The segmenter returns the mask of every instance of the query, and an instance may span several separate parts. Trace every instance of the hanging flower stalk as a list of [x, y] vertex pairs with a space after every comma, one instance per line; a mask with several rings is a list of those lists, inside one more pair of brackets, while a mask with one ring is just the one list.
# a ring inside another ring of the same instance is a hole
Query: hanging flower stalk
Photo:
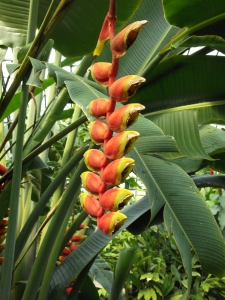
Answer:
[[126, 52], [136, 39], [138, 34], [147, 21], [140, 21], [130, 24], [115, 36], [116, 6], [116, 0], [110, 0], [109, 10], [103, 24], [97, 45], [94, 51], [94, 56], [99, 56], [106, 41], [110, 39], [110, 47], [112, 54], [112, 63], [100, 62], [94, 64], [89, 68], [93, 79], [99, 84], [108, 88], [109, 98], [98, 98], [90, 102], [89, 107], [90, 114], [97, 119], [88, 126], [91, 140], [96, 144], [101, 146], [101, 150], [88, 150], [84, 155], [85, 163], [90, 172], [81, 173], [82, 183], [88, 193], [81, 193], [80, 197], [80, 201], [83, 208], [92, 218], [96, 218], [98, 228], [107, 235], [111, 236], [114, 233], [123, 225], [127, 218], [127, 216], [118, 211], [126, 205], [133, 195], [129, 190], [117, 187], [120, 183], [124, 181], [131, 171], [135, 163], [132, 158], [123, 157], [133, 149], [136, 140], [141, 135], [135, 131], [124, 131], [136, 121], [139, 114], [145, 107], [138, 103], [128, 104], [115, 110], [116, 102], [127, 102], [135, 93], [138, 87], [145, 79], [137, 75], [128, 75], [116, 80], [119, 64], [119, 58], [126, 53]]

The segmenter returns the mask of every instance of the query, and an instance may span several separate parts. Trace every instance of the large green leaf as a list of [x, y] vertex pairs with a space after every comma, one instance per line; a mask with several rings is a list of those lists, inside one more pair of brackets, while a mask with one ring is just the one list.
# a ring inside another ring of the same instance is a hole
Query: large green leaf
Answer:
[[224, 130], [219, 129], [214, 126], [206, 125], [200, 127], [200, 137], [204, 148], [207, 153], [215, 154], [218, 153], [225, 152], [225, 134]]
[[30, 0], [26, 0], [22, 1], [18, 0], [11, 1], [5, 0], [0, 0], [0, 44], [9, 47], [20, 47], [26, 44], [26, 40], [29, 12]]
[[205, 0], [204, 3], [200, 0], [191, 1], [187, 0], [181, 0], [183, 1], [175, 0], [162, 0], [166, 19], [169, 23], [181, 28], [186, 27], [192, 27], [202, 22], [206, 22], [210, 19], [215, 19], [219, 17], [219, 16], [223, 14], [225, 19], [225, 2], [222, 0], [215, 0], [213, 1], [209, 0]]
[[[124, 76], [128, 74], [138, 74], [142, 75], [145, 68], [148, 66], [149, 62], [153, 60], [164, 46], [170, 41], [173, 36], [177, 33], [178, 29], [168, 24], [164, 18], [163, 13], [161, 0], [144, 0], [140, 8], [131, 19], [129, 23], [141, 20], [145, 20], [150, 21], [142, 30], [139, 34], [135, 43], [129, 49], [126, 55], [122, 56], [120, 60], [120, 66], [119, 70], [118, 77]], [[104, 61], [111, 61], [111, 55], [108, 45], [99, 58], [99, 60]]]
[[[205, 272], [214, 274], [218, 276], [224, 276], [225, 264], [225, 245], [220, 230], [217, 225], [214, 218], [201, 197], [191, 178], [181, 169], [176, 165], [170, 162], [147, 155], [140, 155], [135, 149], [129, 154], [135, 161], [135, 165], [134, 170], [146, 186], [148, 191], [148, 194], [151, 205], [151, 218], [155, 218], [154, 217], [165, 203], [167, 204], [174, 218], [183, 232], [185, 236], [196, 252], [199, 258]], [[214, 256], [210, 255], [214, 252]]]
[[175, 138], [179, 148], [182, 154], [186, 156], [193, 157], [200, 157], [209, 160], [213, 159], [205, 152], [200, 139], [198, 126], [197, 121], [197, 111], [186, 110], [188, 111], [181, 111], [161, 114], [159, 115], [153, 115], [151, 119], [154, 122], [163, 130], [166, 135], [171, 135]]
[[[54, 43], [54, 47], [66, 57], [71, 57], [82, 56], [93, 51], [96, 45], [103, 21], [108, 10], [109, 5], [109, 1], [101, 0], [96, 1], [94, 0], [76, 0], [70, 11], [68, 13], [52, 36]], [[142, 0], [130, 0], [128, 6], [123, 0], [117, 0], [117, 26], [119, 30], [125, 25], [141, 4]], [[39, 27], [51, 2], [50, 0], [40, 0], [38, 16], [38, 25]]]
[[[207, 56], [173, 56], [162, 61], [148, 77], [145, 83], [141, 85], [138, 91], [130, 100], [130, 102], [139, 102], [146, 106], [144, 113], [147, 114], [152, 115], [159, 111], [174, 108], [180, 107], [180, 110], [216, 105], [221, 105], [225, 104], [225, 95], [224, 86], [225, 76], [224, 72], [225, 64], [225, 57]], [[199, 104], [195, 106], [194, 104]]]

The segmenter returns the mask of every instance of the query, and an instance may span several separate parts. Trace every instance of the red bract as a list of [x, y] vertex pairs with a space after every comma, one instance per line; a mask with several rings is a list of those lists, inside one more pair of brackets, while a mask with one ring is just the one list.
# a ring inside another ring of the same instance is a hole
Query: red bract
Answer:
[[138, 103], [132, 103], [123, 106], [117, 109], [111, 114], [107, 120], [107, 124], [112, 131], [117, 132], [121, 132], [125, 130], [130, 126], [136, 121], [141, 110], [144, 110], [145, 108], [144, 106]]
[[103, 23], [98, 40], [96, 47], [93, 53], [93, 56], [99, 56], [101, 53], [106, 41], [109, 39], [109, 20], [108, 15], [107, 15]]
[[122, 158], [114, 161], [107, 165], [105, 169], [103, 171], [102, 169], [101, 176], [102, 180], [107, 184], [111, 186], [119, 185], [122, 181], [124, 181], [131, 171], [134, 165], [135, 164], [133, 159], [129, 158]]
[[143, 82], [145, 82], [145, 78], [141, 77], [137, 75], [127, 75], [115, 81], [112, 85], [109, 90], [109, 93], [112, 99], [113, 100], [117, 102], [124, 102], [128, 101], [128, 99], [134, 95], [139, 85]]
[[1, 164], [0, 165], [0, 175], [4, 175], [6, 173], [8, 169], [4, 166]]
[[107, 235], [110, 236], [114, 233], [119, 230], [122, 225], [124, 224], [127, 219], [126, 215], [123, 214], [119, 212], [109, 212], [105, 214], [102, 217], [97, 219], [97, 225], [99, 229]]
[[91, 72], [92, 78], [99, 84], [106, 87], [107, 86], [108, 86], [109, 77], [111, 70], [112, 63], [103, 62], [99, 62], [94, 64], [87, 70], [90, 70]]
[[80, 195], [80, 202], [82, 207], [90, 216], [95, 218], [100, 217], [104, 214], [104, 211], [100, 204], [98, 200], [91, 195], [90, 194], [82, 193]]
[[127, 153], [131, 151], [134, 146], [136, 139], [141, 135], [136, 131], [126, 131], [119, 133], [113, 137], [108, 141], [104, 147], [104, 153], [107, 158], [113, 160], [120, 158], [126, 155]]
[[128, 202], [133, 196], [133, 193], [126, 189], [120, 188], [113, 188], [108, 190], [102, 195], [101, 196], [99, 201], [101, 206], [106, 210], [112, 211], [116, 211], [122, 209]]
[[105, 183], [102, 180], [100, 176], [92, 172], [83, 172], [81, 175], [82, 185], [83, 183], [84, 188], [94, 195], [98, 195], [99, 193], [103, 193], [105, 192], [107, 187]]
[[91, 139], [95, 144], [99, 145], [103, 144], [105, 139], [107, 139], [111, 136], [111, 132], [108, 126], [104, 123], [99, 121], [97, 121], [89, 123], [88, 127], [89, 131], [89, 134]]
[[116, 54], [117, 57], [124, 55], [129, 48], [134, 42], [135, 41], [138, 34], [144, 25], [148, 23], [146, 20], [142, 20], [144, 21], [137, 21], [131, 24], [126, 27], [120, 32], [117, 35], [113, 40], [111, 44], [111, 49], [114, 54]]
[[91, 115], [98, 119], [104, 119], [108, 110], [110, 105], [110, 101], [108, 99], [104, 98], [99, 98], [90, 102], [89, 106], [89, 110]]
[[108, 163], [108, 159], [107, 159], [102, 151], [95, 149], [89, 149], [91, 150], [87, 150], [84, 155], [84, 160], [86, 165], [89, 170], [97, 172], [100, 172], [102, 168], [104, 168]]
[[74, 235], [73, 237], [72, 235], [71, 241], [73, 242], [77, 242], [81, 241], [87, 237], [86, 235]]

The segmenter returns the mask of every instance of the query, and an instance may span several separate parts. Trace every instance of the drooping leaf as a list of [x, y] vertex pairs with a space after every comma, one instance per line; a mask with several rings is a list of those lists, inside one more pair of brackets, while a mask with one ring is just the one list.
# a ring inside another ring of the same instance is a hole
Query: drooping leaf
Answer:
[[225, 175], [213, 175], [204, 174], [200, 175], [192, 175], [191, 177], [198, 188], [205, 187], [206, 187], [225, 188]]
[[207, 21], [211, 20], [212, 24], [213, 20], [218, 21], [225, 18], [225, 4], [223, 0], [218, 0], [212, 1], [208, 0], [204, 1], [204, 6], [201, 0], [190, 1], [186, 0], [182, 1], [176, 0], [163, 0], [163, 6], [166, 18], [169, 23], [181, 28], [186, 27], [190, 28]]
[[214, 126], [206, 125], [200, 127], [200, 137], [204, 148], [207, 153], [211, 153], [212, 155], [218, 153], [224, 152], [225, 150], [225, 133], [223, 130], [219, 129]]
[[166, 135], [170, 135], [174, 137], [176, 141], [181, 153], [186, 156], [190, 157], [194, 157], [203, 158], [209, 160], [213, 160], [206, 152], [203, 147], [200, 139], [198, 126], [197, 121], [197, 111], [192, 111], [186, 110], [188, 111], [180, 111], [155, 115], [151, 117], [152, 121], [156, 123], [164, 132]]
[[[201, 197], [191, 178], [181, 169], [177, 166], [170, 162], [150, 156], [144, 155], [140, 155], [135, 149], [129, 154], [135, 161], [135, 165], [134, 170], [146, 186], [151, 206], [152, 219], [156, 215], [165, 203], [168, 205], [175, 219], [178, 223], [186, 237], [198, 255], [204, 271], [209, 273], [218, 274], [218, 276], [223, 276], [224, 268], [221, 264], [225, 264], [225, 247], [221, 233], [211, 213], [207, 208], [205, 203]], [[214, 262], [210, 259], [212, 251], [217, 253], [214, 257], [216, 257]], [[220, 246], [218, 248], [213, 250], [217, 242]], [[208, 245], [204, 247], [201, 246], [206, 243], [208, 243]]]

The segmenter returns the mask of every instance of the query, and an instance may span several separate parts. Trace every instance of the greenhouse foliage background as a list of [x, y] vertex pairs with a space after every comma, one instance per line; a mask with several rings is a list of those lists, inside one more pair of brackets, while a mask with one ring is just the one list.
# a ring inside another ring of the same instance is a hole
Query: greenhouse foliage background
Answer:
[[[225, 259], [224, 230], [225, 225], [224, 178], [225, 163], [224, 152], [225, 134], [223, 128], [225, 117], [224, 109], [225, 25], [225, 4], [223, 0], [207, 1], [167, 0], [96, 1], [92, 0], [14, 1], [0, 0], [0, 57], [1, 61], [0, 134], [0, 165], [1, 267], [0, 299], [177, 299], [225, 299]], [[125, 156], [135, 161], [132, 174], [119, 186], [134, 192], [135, 196], [121, 211], [128, 219], [111, 237], [99, 230], [95, 218], [90, 218], [80, 204], [79, 195], [83, 190], [80, 175], [87, 170], [82, 156], [90, 148], [96, 147], [90, 138], [88, 123], [95, 121], [89, 110], [89, 103], [97, 98], [109, 98], [111, 90], [97, 84], [87, 70], [94, 62], [112, 62], [111, 41], [106, 43], [102, 52], [97, 58], [93, 56], [103, 22], [111, 5], [117, 5], [116, 34], [131, 23], [144, 20], [148, 21], [138, 34], [136, 40], [123, 56], [119, 58], [118, 79], [130, 74], [146, 78], [126, 104], [138, 103], [145, 106], [137, 120], [129, 129], [140, 134], [132, 151]], [[12, 51], [13, 63], [7, 61], [8, 51]], [[54, 61], [50, 55], [52, 48], [56, 50]], [[189, 50], [199, 46], [195, 52]]]

